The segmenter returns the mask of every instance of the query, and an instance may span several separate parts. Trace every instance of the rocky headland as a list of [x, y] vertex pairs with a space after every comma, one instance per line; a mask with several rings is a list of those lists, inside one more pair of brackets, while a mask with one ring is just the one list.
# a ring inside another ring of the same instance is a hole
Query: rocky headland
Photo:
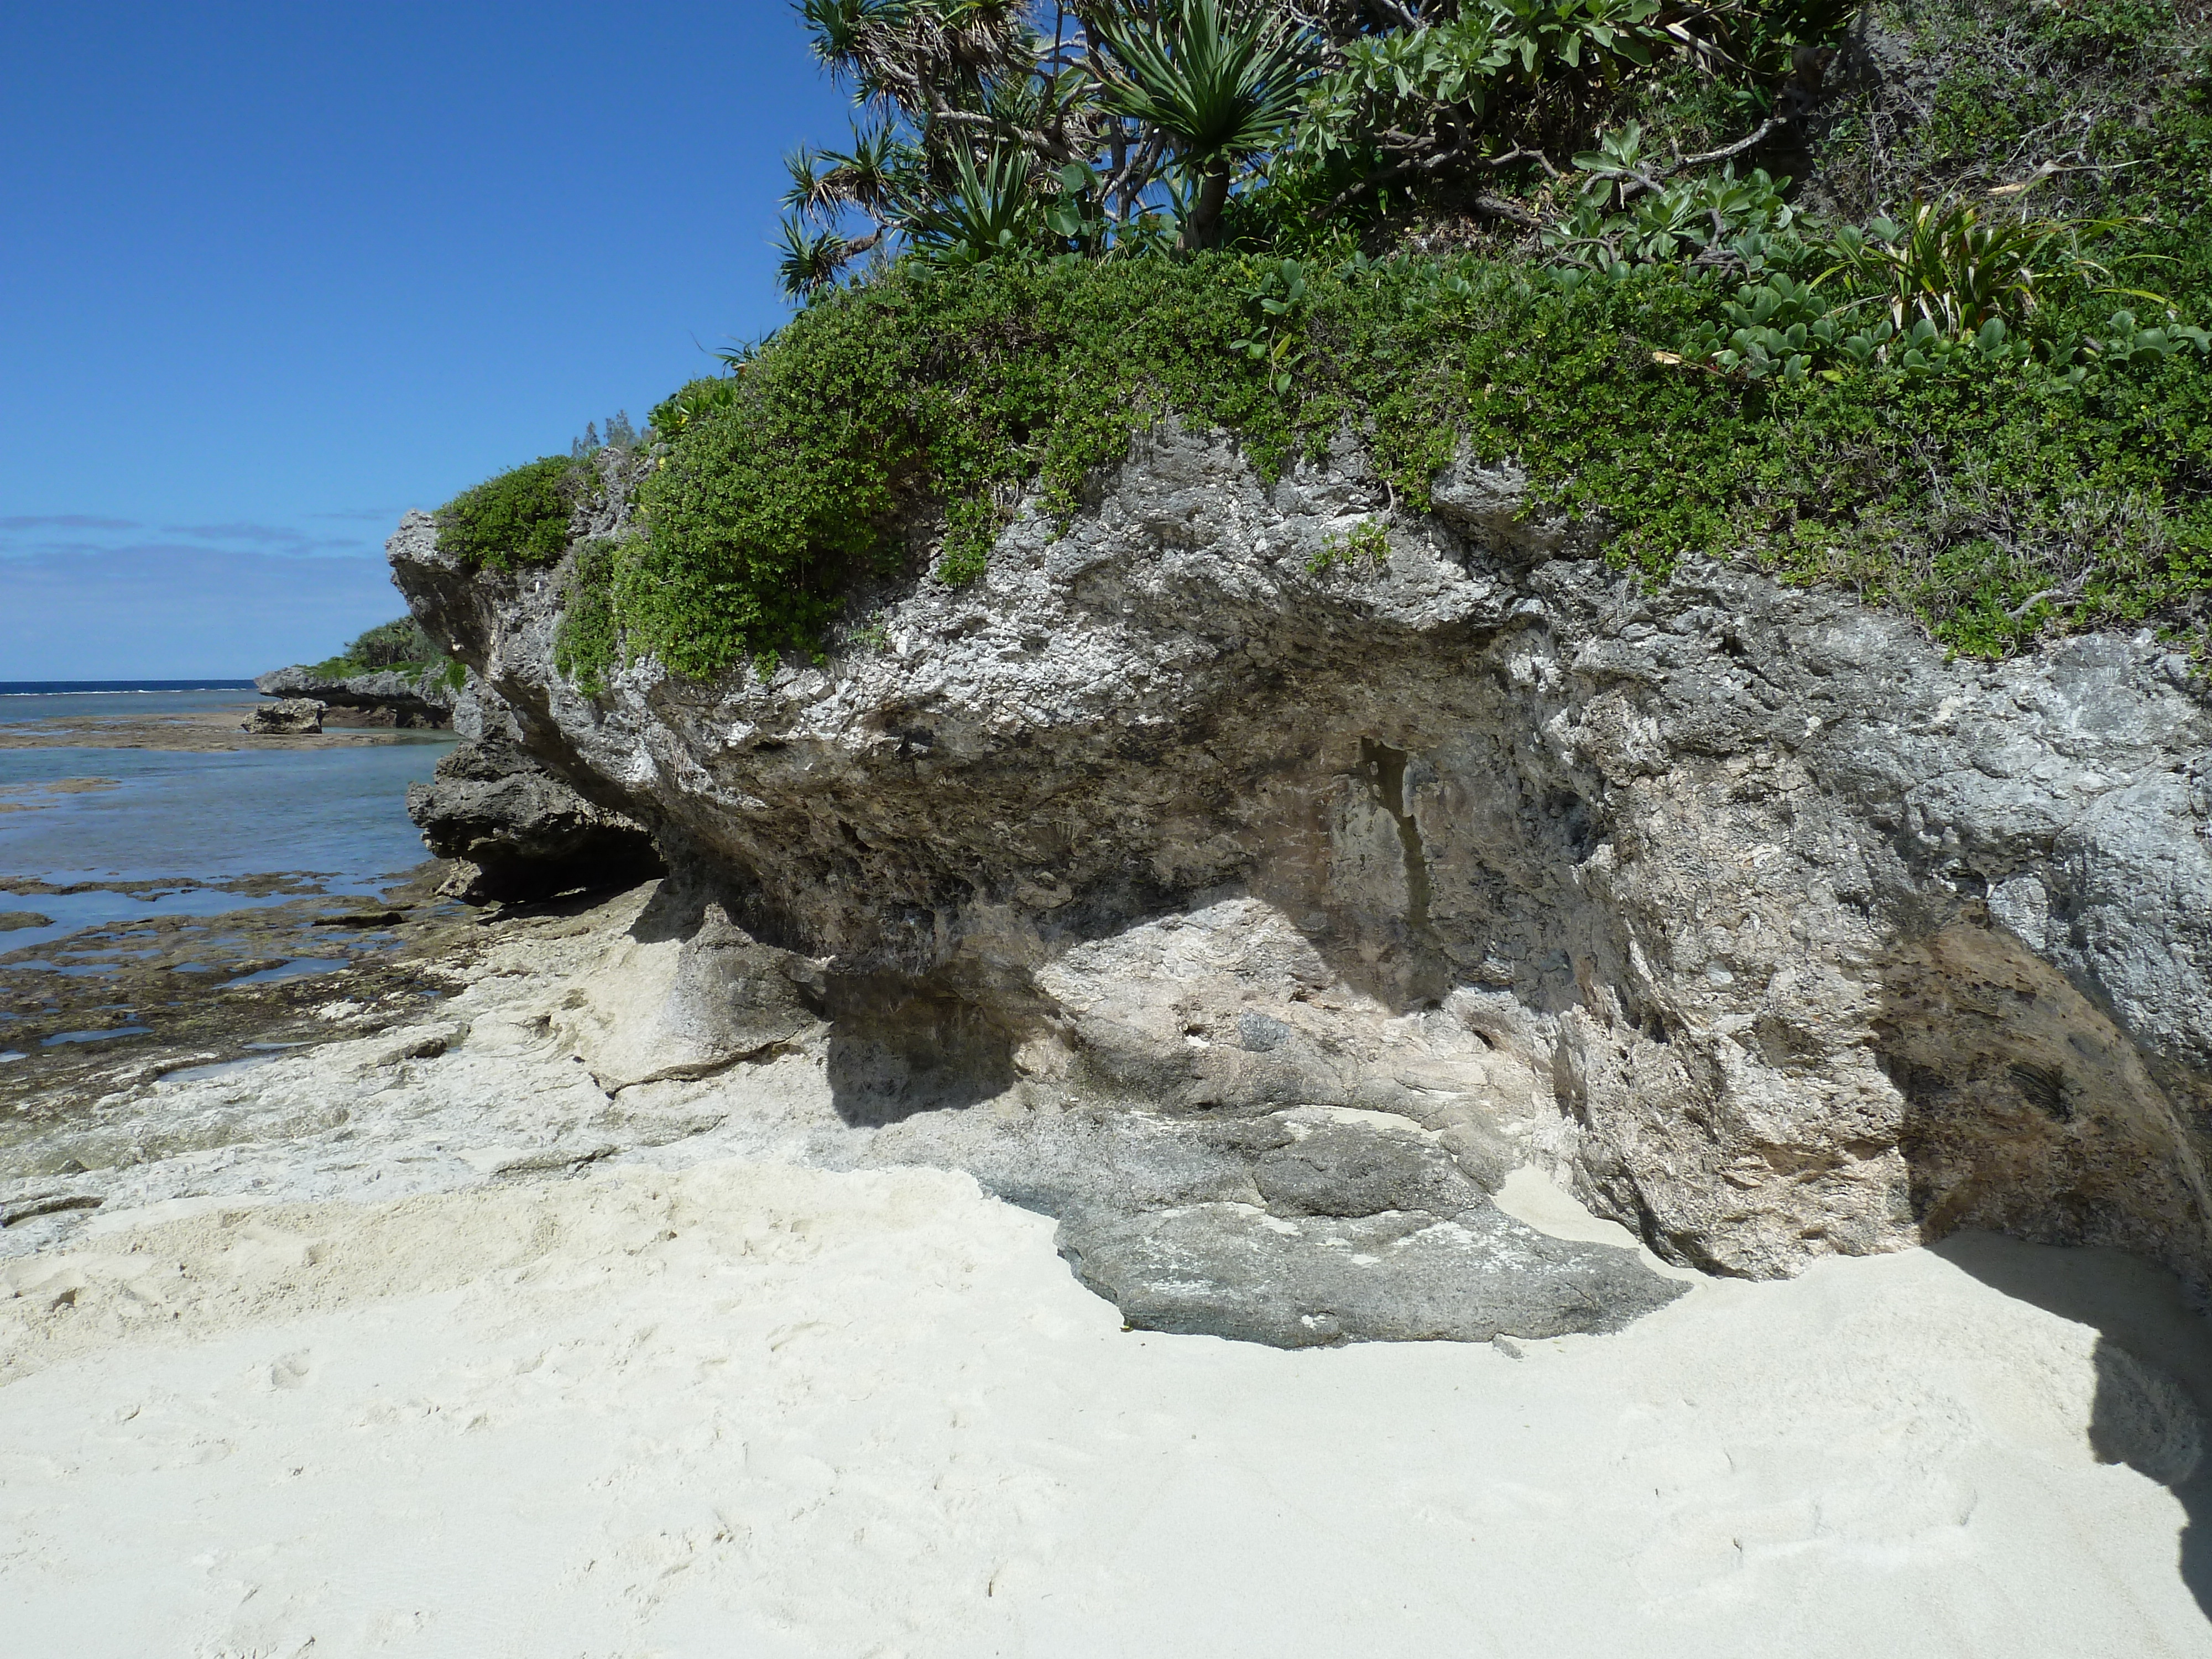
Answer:
[[[919, 0], [799, 7], [813, 60], [865, 97], [850, 153], [799, 145], [775, 261], [792, 313], [706, 376], [402, 520], [386, 550], [410, 611], [199, 725], [78, 721], [89, 743], [264, 749], [455, 741], [401, 773], [430, 865], [388, 839], [351, 874], [162, 882], [0, 881], [0, 1573], [18, 1646], [107, 1653], [1328, 1654], [1404, 1650], [1692, 1656], [2212, 1653], [2212, 562], [2208, 3], [1158, 3], [1046, 8]], [[0, 823], [59, 825], [95, 765], [44, 762], [0, 790]], [[636, 302], [684, 292], [670, 247]]]
[[[763, 1065], [818, 1028], [828, 1083], [849, 1121], [904, 1125], [994, 1189], [1060, 1216], [1063, 1252], [1134, 1322], [1304, 1340], [1445, 1332], [1450, 1316], [1413, 1316], [1432, 1278], [1464, 1284], [1511, 1253], [1483, 1231], [1484, 1193], [1530, 1159], [1668, 1262], [1756, 1278], [1984, 1227], [2045, 1243], [2121, 1244], [2207, 1285], [2204, 1113], [2212, 1103], [2211, 714], [2187, 662], [2146, 635], [2082, 636], [2003, 664], [1952, 660], [1907, 620], [1720, 564], [1639, 581], [1597, 557], [1603, 527], [1545, 518], [1513, 470], [1460, 464], [1437, 482], [1433, 514], [1398, 512], [1352, 441], [1268, 484], [1231, 441], [1164, 424], [1092, 484], [1071, 524], [1024, 508], [972, 586], [915, 581], [829, 662], [690, 683], [638, 660], [588, 698], [553, 665], [563, 574], [466, 572], [415, 514], [390, 544], [395, 577], [424, 623], [454, 643], [523, 750], [598, 808], [648, 828], [673, 875], [565, 1023], [606, 1092]], [[1383, 1250], [1404, 1279], [1366, 1310], [1332, 1275]], [[1388, 538], [1373, 557], [1324, 556], [1378, 520]]]
[[462, 691], [430, 675], [393, 669], [332, 676], [303, 665], [293, 665], [257, 676], [254, 687], [263, 696], [290, 702], [320, 702], [331, 723], [408, 729], [447, 727], [453, 724], [454, 707]]

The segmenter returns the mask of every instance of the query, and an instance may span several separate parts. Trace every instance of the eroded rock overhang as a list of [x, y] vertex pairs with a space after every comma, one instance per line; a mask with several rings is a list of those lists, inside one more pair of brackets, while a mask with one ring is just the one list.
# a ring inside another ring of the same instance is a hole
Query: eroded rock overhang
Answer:
[[[428, 519], [410, 516], [390, 547], [401, 587], [509, 709], [524, 744], [595, 800], [650, 826], [683, 879], [668, 949], [697, 960], [628, 1026], [662, 1018], [712, 1065], [738, 1061], [767, 1004], [795, 996], [830, 1029], [832, 1079], [856, 1122], [980, 1103], [1048, 1114], [1136, 1112], [1170, 1127], [1322, 1111], [1377, 1114], [1475, 1159], [1533, 1157], [1672, 1261], [1759, 1277], [1977, 1224], [2048, 1242], [2125, 1244], [2209, 1282], [2203, 1131], [2212, 1101], [2212, 720], [2183, 663], [2148, 638], [2081, 637], [2008, 664], [1951, 662], [1903, 618], [1694, 560], [1654, 589], [1607, 567], [1574, 526], [1543, 520], [1512, 470], [1459, 465], [1438, 482], [1432, 515], [1397, 513], [1352, 444], [1268, 484], [1230, 443], [1166, 425], [1096, 483], [1065, 530], [1024, 509], [970, 587], [917, 581], [827, 665], [693, 684], [635, 663], [586, 702], [550, 665], [562, 572], [471, 578], [440, 556]], [[1388, 562], [1341, 556], [1368, 520], [1388, 524]]]

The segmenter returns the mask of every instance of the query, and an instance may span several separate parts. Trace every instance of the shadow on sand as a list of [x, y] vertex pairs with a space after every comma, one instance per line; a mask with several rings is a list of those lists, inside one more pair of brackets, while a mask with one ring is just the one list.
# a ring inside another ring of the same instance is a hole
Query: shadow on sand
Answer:
[[1993, 1289], [2099, 1332], [2094, 1357], [2098, 1381], [2088, 1438], [2100, 1462], [2127, 1464], [2173, 1490], [2187, 1517], [2178, 1544], [2179, 1575], [2202, 1610], [2212, 1620], [2212, 1322], [2190, 1309], [2174, 1277], [2140, 1258], [2113, 1249], [2051, 1249], [1982, 1231], [1963, 1231], [1932, 1247], [1934, 1252]]

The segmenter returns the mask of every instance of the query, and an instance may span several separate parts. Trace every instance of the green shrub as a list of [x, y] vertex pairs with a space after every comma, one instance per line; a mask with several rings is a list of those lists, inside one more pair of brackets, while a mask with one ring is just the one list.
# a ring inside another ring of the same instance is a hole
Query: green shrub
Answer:
[[570, 456], [546, 457], [502, 473], [458, 495], [436, 514], [439, 548], [471, 568], [491, 568], [503, 570], [556, 561], [565, 550], [580, 469]]
[[1056, 511], [1068, 511], [1085, 472], [1124, 454], [1131, 436], [1167, 407], [1244, 432], [1279, 456], [1290, 437], [1279, 402], [1227, 347], [1246, 327], [1242, 289], [1252, 280], [1250, 261], [1212, 254], [1190, 262], [1009, 261], [957, 271], [906, 266], [878, 285], [836, 294], [804, 312], [751, 361], [720, 407], [697, 398], [639, 494], [647, 535], [623, 551], [616, 580], [616, 608], [629, 647], [653, 652], [680, 672], [703, 676], [761, 653], [817, 649], [854, 579], [896, 570], [907, 558], [906, 520], [942, 520], [939, 574], [956, 583], [978, 574], [1014, 489], [1040, 476]]
[[586, 697], [604, 695], [605, 673], [618, 661], [618, 637], [613, 606], [613, 585], [617, 544], [605, 538], [587, 543], [578, 552], [562, 590], [562, 609], [556, 630], [553, 652], [556, 670], [574, 681]]
[[344, 657], [373, 671], [403, 665], [420, 665], [438, 659], [444, 653], [411, 615], [376, 626], [359, 635], [344, 653]]
[[445, 653], [410, 615], [378, 625], [362, 633], [338, 655], [313, 665], [312, 672], [331, 679], [392, 670], [415, 670], [425, 672], [445, 664]]
[[[653, 412], [653, 458], [637, 500], [643, 534], [577, 562], [562, 629], [563, 669], [590, 690], [622, 651], [649, 653], [696, 678], [786, 651], [820, 651], [848, 593], [933, 548], [939, 580], [976, 579], [1012, 501], [1030, 486], [1065, 520], [1089, 471], [1123, 458], [1133, 436], [1166, 414], [1231, 434], [1265, 475], [1355, 430], [1397, 507], [1425, 508], [1431, 481], [1459, 448], [1522, 464], [1547, 503], [1607, 524], [1610, 559], [1657, 579], [1686, 551], [1755, 561], [1786, 580], [1830, 581], [1912, 612], [1960, 651], [2002, 653], [2054, 630], [2106, 623], [2197, 625], [2212, 597], [2212, 73], [2163, 0], [2094, 0], [2112, 30], [2077, 28], [2081, 5], [1998, 8], [1982, 0], [1881, 0], [1942, 94], [1908, 120], [1875, 88], [1829, 99], [1815, 193], [1796, 201], [1768, 173], [1658, 166], [1632, 124], [1612, 127], [1572, 174], [1515, 200], [1552, 216], [1515, 255], [1355, 253], [1345, 221], [1317, 210], [1342, 185], [1342, 156], [1229, 202], [1230, 232], [1266, 252], [1042, 256], [1018, 250], [963, 270], [907, 259], [816, 301], [767, 343], [728, 356], [734, 375], [692, 384]], [[1747, 111], [1661, 62], [1622, 109], [1672, 108], [1667, 131], [1740, 132]], [[533, 556], [511, 529], [475, 557], [497, 566], [560, 551], [562, 478], [546, 473], [548, 544]], [[1763, 33], [1757, 6], [1729, 7], [1751, 48], [1788, 63], [1794, 26]], [[1899, 214], [1849, 247], [1838, 224]], [[2063, 133], [2044, 171], [2027, 137]], [[1406, 225], [1367, 220], [1372, 252]], [[1990, 136], [2019, 128], [1995, 175]]]
[[[894, 568], [916, 523], [941, 531], [939, 576], [957, 582], [978, 574], [1013, 492], [1034, 479], [1053, 514], [1070, 514], [1086, 471], [1121, 459], [1133, 435], [1166, 411], [1235, 434], [1264, 473], [1357, 426], [1396, 501], [1417, 508], [1462, 441], [1484, 459], [1516, 458], [1559, 506], [1610, 522], [1613, 558], [1660, 577], [1684, 551], [1751, 556], [1790, 579], [1844, 580], [1872, 599], [1914, 606], [1937, 634], [1965, 650], [2007, 649], [2051, 624], [2172, 616], [2212, 577], [2212, 396], [2193, 349], [2085, 356], [2081, 374], [1981, 353], [1781, 383], [1698, 369], [1680, 354], [1730, 303], [1735, 283], [1680, 264], [1649, 264], [1617, 276], [1535, 272], [1499, 261], [1401, 259], [1299, 270], [1296, 307], [1263, 315], [1289, 344], [1252, 356], [1255, 298], [1287, 293], [1280, 262], [1215, 254], [1190, 261], [1006, 263], [969, 273], [902, 271], [808, 309], [752, 362], [730, 404], [686, 425], [641, 494], [647, 534], [614, 558], [609, 627], [685, 675], [704, 676], [767, 652], [817, 649], [853, 579]], [[2051, 302], [2051, 327], [2112, 334], [2112, 325]], [[1958, 561], [1991, 537], [2008, 551], [1966, 580]], [[2051, 587], [2059, 598], [2008, 614]]]
[[1306, 568], [1310, 574], [1320, 575], [1336, 567], [1356, 568], [1363, 560], [1377, 570], [1388, 565], [1390, 552], [1386, 526], [1380, 520], [1371, 518], [1362, 520], [1347, 536], [1327, 535], [1317, 550], [1307, 559]]

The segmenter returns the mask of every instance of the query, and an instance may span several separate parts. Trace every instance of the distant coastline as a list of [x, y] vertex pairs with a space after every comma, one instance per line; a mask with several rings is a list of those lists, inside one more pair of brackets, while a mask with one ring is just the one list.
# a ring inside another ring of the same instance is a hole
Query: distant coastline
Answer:
[[23, 681], [0, 681], [0, 696], [153, 693], [207, 690], [252, 690], [252, 678], [197, 678], [142, 680]]

